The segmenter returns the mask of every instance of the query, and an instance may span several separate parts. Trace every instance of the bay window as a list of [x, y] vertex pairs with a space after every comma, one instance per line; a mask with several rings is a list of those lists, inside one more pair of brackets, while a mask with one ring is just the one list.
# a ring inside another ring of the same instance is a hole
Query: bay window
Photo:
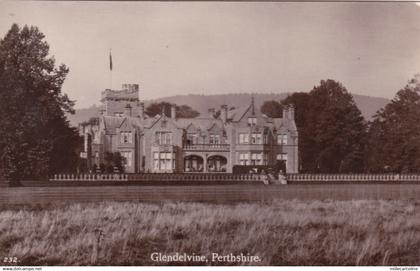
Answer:
[[175, 169], [175, 155], [171, 152], [154, 152], [153, 155], [153, 166], [154, 170], [170, 170]]
[[252, 153], [251, 156], [251, 165], [262, 165], [262, 153]]
[[121, 155], [124, 159], [123, 163], [124, 167], [131, 167], [132, 165], [132, 158], [133, 160], [132, 152], [130, 151], [120, 151]]
[[239, 156], [239, 164], [242, 165], [248, 165], [249, 163], [248, 164], [249, 157], [249, 153], [240, 153]]

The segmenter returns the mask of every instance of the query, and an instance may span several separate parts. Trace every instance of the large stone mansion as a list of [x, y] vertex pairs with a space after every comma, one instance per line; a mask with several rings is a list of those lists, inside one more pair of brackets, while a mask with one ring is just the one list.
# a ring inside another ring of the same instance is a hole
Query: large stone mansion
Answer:
[[261, 113], [251, 100], [249, 106], [230, 110], [227, 105], [221, 105], [221, 112], [219, 117], [214, 117], [214, 109], [208, 109], [208, 116], [201, 116], [194, 118], [177, 118], [174, 105], [171, 109], [171, 118], [163, 113], [150, 118], [145, 112], [144, 104], [139, 99], [139, 86], [135, 84], [124, 84], [121, 90], [113, 90], [107, 89], [102, 92], [102, 100], [103, 105], [98, 122], [81, 125], [80, 129], [84, 136], [84, 154], [90, 167], [104, 163], [104, 156], [106, 152], [120, 152], [125, 159], [125, 172], [129, 173], [148, 172], [165, 172], [169, 173], [178, 172], [232, 172], [233, 165], [275, 165], [281, 161], [285, 161], [287, 173], [298, 173], [298, 134], [294, 118], [294, 109], [291, 107], [283, 109], [283, 118], [271, 118]]

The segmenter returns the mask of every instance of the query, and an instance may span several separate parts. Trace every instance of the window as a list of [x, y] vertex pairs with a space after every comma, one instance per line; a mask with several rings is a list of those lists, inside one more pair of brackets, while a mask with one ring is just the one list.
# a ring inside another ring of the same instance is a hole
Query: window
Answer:
[[166, 169], [166, 154], [167, 153], [164, 152], [160, 153], [160, 161], [159, 159], [160, 164], [159, 168], [162, 169]]
[[264, 161], [263, 162], [264, 165], [268, 165], [268, 153], [264, 153], [263, 156]]
[[120, 142], [123, 143], [132, 143], [132, 133], [130, 132], [121, 132], [120, 137]]
[[249, 134], [247, 133], [240, 133], [239, 136], [239, 144], [249, 144]]
[[123, 151], [121, 152], [120, 152], [122, 157], [123, 157], [124, 159], [123, 164], [124, 162], [124, 167], [131, 167], [132, 165], [132, 152], [130, 151]]
[[278, 135], [277, 136], [277, 144], [280, 145], [286, 145], [287, 143], [287, 134], [280, 134]]
[[258, 120], [254, 117], [250, 117], [249, 119], [248, 117], [248, 124], [251, 125], [256, 125], [257, 121]]
[[287, 162], [288, 157], [287, 153], [282, 153], [277, 155], [277, 160], [285, 161]]
[[239, 156], [239, 164], [242, 165], [247, 165], [248, 163], [249, 157], [249, 153], [240, 153]]
[[156, 132], [155, 139], [156, 144], [163, 145], [171, 145], [172, 143], [172, 133], [170, 132]]
[[93, 139], [95, 143], [99, 143], [100, 139], [100, 132], [98, 131], [96, 132], [94, 132], [93, 138], [95, 139]]
[[153, 155], [153, 166], [155, 170], [158, 170], [159, 168], [159, 154], [158, 152], [154, 152]]
[[198, 144], [198, 135], [196, 134], [187, 134], [187, 144]]
[[262, 136], [260, 133], [252, 133], [251, 136], [251, 144], [261, 144]]
[[170, 152], [154, 152], [153, 155], [153, 168], [156, 170], [168, 170], [175, 169], [175, 156]]
[[268, 134], [264, 134], [263, 141], [264, 139], [263, 143], [265, 144], [269, 144], [268, 139]]
[[262, 153], [252, 153], [251, 156], [251, 165], [262, 165]]
[[220, 144], [220, 136], [218, 135], [210, 135], [209, 142], [209, 144]]

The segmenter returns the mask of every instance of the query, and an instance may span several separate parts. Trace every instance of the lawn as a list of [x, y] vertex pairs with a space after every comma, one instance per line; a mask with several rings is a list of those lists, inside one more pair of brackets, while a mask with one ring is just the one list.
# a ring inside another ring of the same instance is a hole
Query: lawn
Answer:
[[[85, 203], [34, 205], [8, 205], [0, 213], [0, 251], [1, 257], [17, 257], [19, 264], [32, 265], [155, 265], [176, 264], [169, 262], [153, 262], [150, 256], [154, 252], [170, 255], [181, 253], [209, 256], [213, 253], [238, 255], [242, 253], [257, 256], [261, 259], [260, 265], [420, 265], [420, 202], [415, 200], [344, 200], [273, 199], [250, 203], [213, 204], [209, 203], [181, 202], [144, 203], [131, 201], [121, 202], [108, 201]], [[206, 265], [238, 264], [208, 261]]]
[[175, 185], [145, 186], [141, 185], [135, 186], [109, 186], [33, 187], [0, 188], [0, 206], [28, 204], [48, 204], [52, 202], [65, 202], [70, 203], [112, 201], [123, 201], [160, 202], [167, 201], [200, 202], [224, 204], [257, 202], [268, 201], [278, 199], [325, 200], [329, 199], [342, 200], [365, 199], [405, 199], [413, 200], [420, 199], [420, 184], [408, 184], [404, 183], [398, 184], [333, 184], [326, 183], [322, 184], [269, 185]]

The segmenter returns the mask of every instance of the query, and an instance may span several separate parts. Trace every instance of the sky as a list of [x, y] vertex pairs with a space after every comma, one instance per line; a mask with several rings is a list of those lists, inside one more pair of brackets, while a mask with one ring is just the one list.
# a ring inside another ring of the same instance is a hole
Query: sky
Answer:
[[[0, 1], [0, 38], [4, 36], [13, 24], [37, 26], [45, 35], [57, 65], [63, 63], [71, 69], [62, 90], [76, 101], [76, 109], [99, 103], [100, 93], [106, 88], [120, 89], [122, 83], [136, 83], [140, 85], [140, 98], [144, 100], [183, 94], [270, 93], [309, 91], [323, 79], [333, 79], [341, 82], [350, 92], [364, 95], [391, 98], [420, 70], [420, 5], [415, 3], [341, 3], [321, 2], [317, 3], [241, 2], [84, 2]], [[109, 55], [111, 47], [113, 62], [112, 76], [109, 67]]]

